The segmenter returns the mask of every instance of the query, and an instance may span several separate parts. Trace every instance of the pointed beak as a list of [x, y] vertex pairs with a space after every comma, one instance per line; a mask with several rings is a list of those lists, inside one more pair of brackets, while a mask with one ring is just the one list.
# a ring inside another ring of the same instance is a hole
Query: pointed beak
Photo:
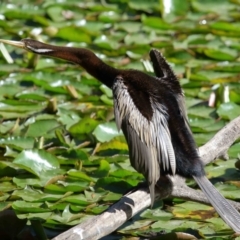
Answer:
[[18, 41], [14, 41], [8, 40], [0, 39], [0, 43], [8, 44], [18, 48], [21, 48], [25, 49], [25, 45], [24, 42]]

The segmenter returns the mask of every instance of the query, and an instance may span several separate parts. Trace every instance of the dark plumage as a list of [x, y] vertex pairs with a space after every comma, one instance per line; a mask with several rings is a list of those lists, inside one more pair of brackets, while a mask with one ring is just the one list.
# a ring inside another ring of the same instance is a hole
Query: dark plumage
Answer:
[[84, 68], [87, 72], [112, 89], [114, 98], [114, 107], [116, 123], [118, 128], [122, 129], [128, 143], [130, 159], [132, 165], [136, 170], [144, 175], [147, 181], [149, 186], [152, 203], [153, 205], [155, 198], [155, 185], [161, 175], [170, 174], [174, 175], [176, 173], [184, 177], [193, 177], [204, 192], [213, 206], [226, 223], [236, 232], [240, 232], [240, 215], [213, 186], [206, 177], [202, 163], [200, 158], [190, 129], [187, 120], [182, 90], [176, 77], [169, 65], [157, 50], [150, 50], [150, 56], [156, 77], [151, 76], [136, 70], [122, 70], [116, 69], [106, 64], [93, 53], [89, 50], [81, 48], [76, 48], [60, 47], [46, 44], [30, 39], [24, 39], [20, 42], [2, 40], [2, 42], [23, 48], [34, 53], [62, 59], [78, 64]]

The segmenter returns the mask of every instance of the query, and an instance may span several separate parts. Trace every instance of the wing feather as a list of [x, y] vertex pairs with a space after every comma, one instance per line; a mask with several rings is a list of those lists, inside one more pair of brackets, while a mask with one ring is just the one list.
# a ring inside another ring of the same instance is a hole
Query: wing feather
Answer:
[[183, 117], [185, 124], [189, 131], [190, 133], [191, 131], [187, 117], [187, 113], [185, 105], [184, 94], [182, 89], [177, 78], [168, 62], [167, 62], [163, 56], [158, 50], [154, 49], [152, 49], [149, 54], [153, 65], [154, 71], [157, 77], [166, 82], [166, 84], [170, 85], [173, 90], [174, 88], [176, 96], [181, 116]]
[[144, 117], [135, 105], [128, 92], [127, 87], [121, 77], [118, 77], [115, 81], [113, 86], [114, 102], [114, 107], [116, 123], [118, 128], [122, 128], [124, 134], [128, 142], [130, 159], [132, 165], [136, 170], [144, 175], [148, 181], [152, 203], [154, 202], [155, 186], [156, 183], [160, 177], [160, 167], [175, 174], [176, 170], [175, 154], [172, 146], [170, 133], [168, 128], [168, 124], [167, 120], [168, 116], [167, 112], [163, 105], [158, 102], [154, 99], [150, 97], [150, 106], [153, 110], [152, 118], [150, 121]]

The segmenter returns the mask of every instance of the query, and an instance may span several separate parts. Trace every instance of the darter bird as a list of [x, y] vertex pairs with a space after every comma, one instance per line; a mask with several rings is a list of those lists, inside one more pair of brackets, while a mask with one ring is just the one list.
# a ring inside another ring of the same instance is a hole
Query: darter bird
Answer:
[[169, 65], [165, 60], [161, 53], [156, 50], [151, 50], [150, 55], [156, 77], [152, 76], [140, 71], [134, 70], [125, 70], [117, 69], [106, 64], [91, 51], [83, 48], [62, 47], [47, 44], [31, 39], [24, 39], [20, 42], [4, 40], [0, 41], [21, 48], [34, 53], [69, 61], [79, 65], [85, 69], [88, 73], [112, 89], [114, 100], [114, 108], [115, 118], [118, 129], [122, 129], [128, 144], [131, 164], [138, 172], [142, 173], [147, 181], [149, 187], [152, 205], [155, 199], [155, 186], [161, 175], [171, 174], [172, 175], [178, 174], [183, 177], [188, 178], [193, 177], [207, 197], [212, 205], [225, 222], [236, 232], [240, 232], [240, 215], [236, 209], [222, 196], [206, 177], [203, 165], [193, 138], [187, 119], [184, 103], [183, 93], [178, 80]]

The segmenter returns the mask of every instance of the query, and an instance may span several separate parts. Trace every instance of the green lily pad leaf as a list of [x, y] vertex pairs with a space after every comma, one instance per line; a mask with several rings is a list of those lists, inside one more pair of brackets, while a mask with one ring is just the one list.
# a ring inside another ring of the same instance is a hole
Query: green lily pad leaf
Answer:
[[196, 219], [204, 219], [212, 218], [215, 214], [216, 213], [212, 211], [212, 207], [203, 204], [191, 202], [184, 202], [186, 203], [179, 204], [175, 206], [172, 213], [173, 213], [175, 217], [180, 218], [187, 218], [185, 217]]
[[76, 169], [72, 169], [66, 173], [68, 174], [68, 175], [75, 178], [81, 179], [85, 181], [86, 181], [90, 182], [95, 181], [83, 172], [75, 170]]
[[231, 3], [227, 1], [223, 0], [219, 0], [218, 2], [218, 6], [216, 8], [216, 2], [213, 0], [197, 0], [192, 2], [192, 7], [197, 11], [202, 12], [200, 13], [207, 12], [213, 12], [219, 14], [224, 15], [225, 12], [230, 11], [230, 10], [232, 7]]
[[20, 153], [14, 160], [13, 163], [14, 163], [18, 166], [30, 172], [39, 177], [41, 177], [41, 174], [46, 171], [54, 169], [59, 168], [59, 163], [57, 158], [51, 154], [43, 150], [40, 150], [34, 149], [32, 150], [25, 150]]
[[13, 178], [13, 182], [20, 188], [25, 188], [26, 186], [39, 187], [44, 187], [46, 183], [49, 180], [44, 178], [43, 177], [41, 174], [41, 179], [37, 178], [32, 178], [28, 176], [22, 175], [20, 176], [18, 176]]
[[9, 194], [4, 193], [4, 195], [1, 191], [0, 198], [0, 202], [6, 201], [11, 195]]
[[18, 201], [14, 201], [13, 205], [12, 203], [12, 208], [15, 210], [22, 212], [31, 213], [37, 213], [50, 212], [51, 210], [47, 208], [45, 208], [43, 203], [36, 203], [23, 201], [17, 200]]
[[8, 18], [13, 19], [26, 19], [31, 20], [40, 24], [44, 26], [48, 26], [49, 24], [47, 19], [42, 16], [41, 11], [36, 9], [35, 14], [29, 8], [27, 9], [22, 9], [22, 11], [19, 11], [16, 7], [16, 9], [5, 12], [5, 16]]
[[[238, 195], [239, 188], [238, 186], [234, 186], [234, 185], [218, 183], [218, 184], [215, 185], [217, 188], [225, 198], [231, 199], [234, 200], [239, 198], [239, 193]], [[236, 174], [237, 171], [234, 169]]]
[[[50, 211], [42, 212], [38, 212], [32, 211], [34, 212], [28, 212], [27, 210], [25, 211], [21, 211], [21, 212], [16, 209], [18, 211], [17, 213], [17, 217], [20, 219], [25, 219], [36, 220], [36, 219], [45, 221], [45, 220], [50, 218], [53, 213]], [[29, 207], [29, 208], [37, 211], [37, 206], [35, 209], [34, 207], [36, 206]], [[22, 206], [16, 206], [16, 208], [20, 208]], [[22, 204], [24, 204], [23, 202]], [[18, 205], [20, 205], [19, 203]]]
[[108, 207], [106, 204], [105, 206], [101, 205], [103, 206], [99, 206], [88, 208], [87, 207], [85, 211], [88, 213], [91, 213], [96, 215], [99, 214], [100, 214], [109, 208]]
[[225, 122], [223, 121], [217, 121], [217, 122], [213, 119], [207, 119], [191, 118], [189, 122], [190, 122], [190, 124], [191, 128], [194, 133], [199, 132], [199, 133], [210, 132], [214, 132], [219, 130], [225, 126]]
[[4, 121], [1, 125], [0, 132], [2, 135], [6, 135], [13, 132], [16, 134], [19, 130], [19, 120], [15, 120], [17, 121]]
[[[124, 40], [127, 45], [142, 45], [149, 44], [151, 43], [151, 39], [146, 37], [144, 34], [140, 33], [133, 33], [126, 35], [126, 36]], [[141, 38], [142, 39], [141, 43], [139, 43], [139, 39]]]
[[188, 114], [190, 119], [193, 115], [193, 117], [210, 118], [210, 116], [213, 112], [215, 110], [209, 107], [203, 106], [197, 106], [199, 107], [194, 107], [193, 109], [193, 107], [188, 109]]
[[112, 90], [108, 87], [105, 85], [101, 85], [100, 88], [101, 91], [106, 94], [107, 97], [112, 98], [113, 96]]
[[67, 109], [60, 107], [58, 109], [57, 115], [59, 116], [58, 119], [63, 125], [66, 125], [66, 129], [69, 129], [69, 127], [75, 124], [81, 119], [79, 115], [76, 111]]
[[10, 162], [4, 161], [0, 161], [0, 177], [9, 176], [14, 176], [17, 172], [19, 169], [19, 167], [15, 164]]
[[157, 228], [169, 230], [171, 230], [175, 229], [181, 225], [184, 221], [182, 220], [172, 220], [170, 221], [160, 220], [156, 222], [151, 225], [151, 227], [152, 229]]
[[229, 227], [220, 217], [218, 218], [214, 217], [216, 218], [207, 219], [207, 222], [214, 225], [214, 228], [215, 232], [218, 231], [224, 231], [226, 228], [226, 230], [230, 228]]
[[[83, 24], [77, 24], [79, 25], [80, 31], [85, 32], [89, 35], [87, 36], [98, 36], [102, 34], [104, 29], [106, 28], [106, 26], [104, 22], [96, 21], [85, 21], [87, 22], [82, 21]], [[84, 44], [85, 46], [85, 43]]]
[[198, 146], [204, 145], [206, 143], [215, 135], [215, 132], [210, 132], [206, 133], [207, 132], [203, 133], [194, 133], [194, 138]]
[[62, 222], [65, 222], [66, 223], [74, 219], [74, 216], [70, 211], [69, 205], [67, 205], [63, 211], [62, 214]]
[[23, 92], [25, 93], [20, 93], [15, 96], [19, 99], [25, 100], [29, 100], [43, 102], [48, 100], [48, 98], [40, 93], [39, 94], [37, 93], [29, 93]]
[[[55, 128], [59, 127], [60, 124], [54, 119], [45, 119], [41, 120], [38, 120], [30, 125], [29, 126], [26, 135], [30, 137], [38, 137], [42, 136], [49, 137], [55, 136], [55, 131], [54, 133]], [[53, 134], [50, 134], [51, 133]]]
[[29, 187], [27, 187], [27, 188], [19, 190], [15, 190], [12, 194], [12, 196], [20, 198], [25, 201], [30, 202], [38, 202], [53, 201], [57, 201], [63, 197], [63, 195], [61, 194], [53, 194], [43, 193], [43, 192], [39, 190], [35, 190]]
[[[127, 162], [126, 164], [130, 165], [129, 160], [129, 155], [125, 155], [119, 154], [120, 155], [115, 155], [107, 157], [108, 156], [104, 157], [104, 159], [107, 161], [110, 163], [118, 163], [118, 164]], [[102, 157], [100, 157], [93, 156], [88, 159], [91, 161], [85, 161], [83, 162], [83, 166], [95, 166], [101, 162], [99, 161], [103, 159]], [[127, 170], [127, 168], [124, 164], [124, 168], [126, 168]]]
[[47, 12], [49, 16], [53, 21], [57, 22], [61, 22], [65, 20], [62, 13], [63, 11], [63, 10], [60, 6], [54, 5], [50, 7], [47, 10]]
[[[48, 74], [37, 73], [39, 74], [31, 75], [30, 74], [24, 77], [25, 81], [27, 81], [36, 85], [43, 88], [44, 89], [53, 93], [66, 94], [69, 92], [63, 87], [66, 85], [66, 82], [64, 82], [58, 79], [58, 82], [56, 78], [60, 78], [61, 79], [58, 74], [51, 75], [51, 76]], [[53, 59], [51, 59], [51, 63], [53, 63]], [[50, 79], [52, 80], [50, 83]], [[48, 81], [44, 80], [47, 79]], [[54, 65], [55, 67], [55, 64]], [[69, 85], [69, 82], [68, 83]]]
[[[31, 21], [34, 15], [33, 12], [30, 12], [29, 9], [23, 9], [23, 11], [19, 11], [16, 9], [13, 10], [10, 10], [5, 12], [5, 16], [11, 19], [15, 19], [13, 18], [20, 19], [28, 19], [30, 20], [31, 18]], [[39, 10], [38, 13], [40, 13]]]
[[91, 43], [91, 37], [80, 28], [72, 26], [66, 26], [68, 27], [63, 27], [59, 29], [58, 34], [57, 32], [56, 37], [59, 37], [68, 41], [82, 42], [87, 43]]
[[10, 99], [6, 99], [8, 100], [2, 100], [1, 103], [0, 107], [1, 109], [5, 109], [12, 108], [12, 109], [20, 112], [25, 111], [33, 110], [35, 106], [36, 107], [40, 105], [37, 104], [29, 101], [22, 101]]
[[117, 130], [116, 123], [114, 122], [109, 122], [107, 123], [99, 124], [93, 132], [93, 134], [97, 139], [98, 141], [102, 142], [106, 142], [111, 140], [112, 139], [117, 136], [121, 136], [123, 135], [121, 131], [120, 132]]
[[[130, 225], [128, 224], [124, 224], [124, 225], [120, 227], [118, 231], [120, 232], [124, 232], [132, 230], [139, 229], [143, 228], [149, 225], [153, 222], [153, 220], [149, 220], [143, 219], [144, 220], [135, 221], [131, 224]], [[125, 226], [126, 225], [128, 226]]]
[[229, 32], [239, 32], [240, 34], [240, 24], [238, 22], [234, 23], [235, 22], [228, 23], [230, 22], [217, 21], [219, 22], [215, 22], [210, 25], [210, 27], [217, 30], [221, 30]]
[[105, 194], [106, 193], [102, 194], [104, 193], [99, 193], [85, 190], [84, 192], [87, 200], [89, 202], [97, 202], [101, 200]]
[[123, 21], [123, 22], [116, 23], [115, 26], [117, 29], [126, 31], [126, 32], [130, 33], [135, 32], [139, 32], [141, 28], [141, 24], [138, 22], [127, 21]]
[[98, 152], [110, 150], [116, 150], [123, 151], [127, 152], [128, 150], [128, 146], [124, 137], [122, 136], [118, 137], [115, 137], [108, 142], [105, 142], [103, 143], [98, 147], [96, 152]]
[[25, 117], [29, 114], [31, 114], [35, 112], [40, 111], [43, 109], [43, 106], [33, 103], [28, 102], [12, 101], [4, 101], [4, 100], [0, 102], [0, 116], [4, 117], [5, 119], [22, 117], [25, 116]]
[[240, 104], [240, 94], [239, 96], [240, 89], [236, 89], [238, 90], [233, 91], [235, 90], [230, 90], [230, 96], [229, 94], [230, 101], [235, 103]]
[[144, 25], [147, 26], [158, 29], [168, 29], [168, 30], [173, 28], [172, 25], [169, 24], [163, 21], [161, 18], [157, 17], [145, 17], [144, 19], [143, 17], [143, 21], [142, 19]]
[[128, 56], [133, 59], [141, 59], [141, 55], [133, 52], [132, 51], [128, 51], [126, 52], [127, 56]]
[[[49, 209], [54, 210], [63, 211], [68, 204], [69, 203], [63, 202], [59, 202], [62, 200], [58, 200], [60, 201], [54, 203], [46, 202], [45, 203], [48, 208], [49, 206]], [[81, 209], [79, 209], [80, 211], [83, 210], [83, 207], [78, 207]]]
[[48, 184], [55, 182], [59, 180], [65, 179], [65, 176], [62, 174], [65, 174], [65, 170], [60, 168], [56, 168], [50, 170], [44, 171], [43, 170], [39, 178], [32, 178], [30, 177], [24, 178], [24, 175], [19, 176], [13, 179], [15, 183], [19, 186], [23, 187], [23, 188], [27, 186], [27, 185], [37, 187], [43, 187]]
[[153, 9], [158, 9], [159, 7], [159, 3], [157, 1], [151, 0], [147, 1], [147, 2], [144, 0], [132, 0], [128, 1], [128, 3], [129, 7], [135, 10], [141, 10], [149, 13], [153, 12]]
[[116, 170], [112, 172], [111, 171], [109, 175], [113, 177], [121, 178], [125, 179], [123, 178], [131, 177], [135, 179], [139, 177], [140, 178], [142, 179], [142, 175], [136, 172], [134, 172], [124, 169], [118, 169]]
[[61, 201], [65, 202], [79, 205], [84, 206], [90, 205], [89, 204], [89, 202], [84, 195], [85, 194], [76, 194], [69, 196], [65, 197], [60, 200]]
[[94, 172], [94, 176], [99, 178], [107, 176], [109, 172], [110, 168], [110, 167], [109, 163], [105, 160], [101, 160], [100, 163], [100, 165], [98, 169]]
[[161, 219], [167, 221], [169, 221], [172, 217], [173, 219], [173, 214], [168, 212], [166, 212], [160, 209], [149, 209], [145, 210], [142, 214], [141, 212], [141, 218], [147, 218], [153, 220], [157, 220]]
[[119, 200], [122, 196], [122, 194], [120, 194], [113, 192], [108, 192], [102, 199], [102, 201], [106, 202], [113, 201], [114, 201], [114, 202]]
[[115, 49], [114, 50], [119, 48], [119, 43], [110, 39], [105, 35], [100, 35], [102, 36], [97, 37], [94, 41], [93, 43], [97, 46], [107, 50], [111, 50]]
[[[191, 81], [198, 81], [202, 82], [204, 81], [208, 82], [209, 80], [208, 73], [203, 74], [200, 72], [196, 73], [194, 75], [194, 73], [189, 76]], [[191, 87], [196, 86], [195, 83], [196, 82], [191, 82], [184, 85], [185, 87], [186, 85], [190, 88]]]
[[11, 207], [11, 203], [9, 202], [5, 202], [7, 201], [3, 202], [0, 202], [0, 211], [2, 211]]
[[0, 189], [1, 192], [10, 192], [18, 188], [15, 184], [13, 184], [10, 182], [1, 182]]
[[58, 184], [50, 184], [45, 186], [45, 189], [54, 193], [55, 192], [61, 193], [72, 192], [81, 192], [85, 190], [87, 188], [88, 184], [87, 182], [68, 182], [58, 181]]
[[61, 144], [62, 145], [66, 147], [69, 147], [69, 144], [67, 140], [69, 139], [65, 139], [63, 131], [59, 130], [61, 129], [56, 129], [55, 133], [56, 137], [59, 141]]
[[223, 103], [218, 107], [217, 112], [217, 113], [221, 118], [229, 120], [232, 120], [240, 115], [240, 106], [232, 102], [227, 102], [229, 103]]
[[105, 11], [107, 12], [103, 12], [99, 15], [98, 19], [99, 17], [99, 21], [109, 23], [114, 23], [120, 21], [121, 17], [122, 16], [118, 13], [114, 11]]
[[213, 59], [225, 61], [230, 61], [234, 60], [237, 56], [238, 55], [237, 51], [233, 51], [233, 50], [230, 51], [229, 49], [226, 51], [215, 49], [204, 49], [203, 51], [205, 55]]
[[35, 67], [37, 69], [35, 70], [40, 70], [46, 68], [51, 68], [56, 67], [57, 64], [54, 59], [44, 58], [40, 58]]
[[103, 94], [105, 95], [103, 95], [100, 97], [101, 101], [107, 105], [112, 106], [113, 105], [113, 101], [112, 98], [107, 97], [107, 95]]
[[70, 212], [70, 206], [68, 205], [67, 204], [63, 211], [61, 217], [59, 214], [53, 215], [52, 213], [51, 219], [64, 224], [75, 224], [75, 225], [79, 223], [81, 218], [85, 215], [82, 213], [74, 214]]
[[216, 178], [220, 177], [221, 178], [221, 182], [228, 181], [238, 181], [238, 176], [239, 178], [238, 172], [235, 167], [235, 164], [236, 160], [231, 160], [231, 159], [227, 161], [219, 160], [214, 163], [214, 166], [206, 166], [206, 170], [208, 178]]
[[73, 125], [69, 128], [69, 131], [72, 135], [77, 136], [83, 134], [88, 134], [92, 132], [96, 127], [99, 123], [98, 121], [92, 118], [86, 117], [80, 120], [80, 121]]
[[9, 146], [17, 147], [21, 149], [29, 149], [33, 148], [35, 140], [33, 139], [35, 138], [28, 137], [24, 137], [16, 136], [18, 137], [13, 137], [1, 138], [0, 141], [0, 145], [4, 146], [8, 145], [7, 146], [11, 145]]
[[162, 15], [165, 21], [170, 22], [174, 20], [178, 17], [181, 16], [185, 16], [186, 12], [188, 11], [190, 6], [188, 1], [184, 1], [184, 2], [180, 0], [170, 0], [168, 1], [162, 1], [162, 6], [161, 11], [162, 9]]
[[238, 154], [240, 157], [240, 142], [236, 143], [230, 147], [230, 148], [228, 152], [230, 158], [237, 158]]
[[[71, 150], [65, 151], [61, 155], [69, 160], [66, 161], [61, 160], [61, 164], [67, 164], [65, 165], [69, 164], [69, 161], [71, 159], [75, 159], [83, 161], [84, 160], [88, 160], [89, 156], [84, 149], [69, 149]], [[75, 161], [74, 162], [75, 164]]]
[[86, 208], [86, 207], [74, 205], [70, 205], [70, 210], [74, 213], [78, 213], [82, 211], [83, 212]]
[[112, 192], [121, 193], [126, 193], [127, 189], [131, 189], [132, 187], [137, 185], [139, 182], [138, 180], [130, 179], [126, 180], [126, 181], [122, 179], [111, 177], [103, 177], [105, 178], [100, 178], [95, 185], [96, 189], [98, 188], [102, 188], [106, 190], [108, 190]]

